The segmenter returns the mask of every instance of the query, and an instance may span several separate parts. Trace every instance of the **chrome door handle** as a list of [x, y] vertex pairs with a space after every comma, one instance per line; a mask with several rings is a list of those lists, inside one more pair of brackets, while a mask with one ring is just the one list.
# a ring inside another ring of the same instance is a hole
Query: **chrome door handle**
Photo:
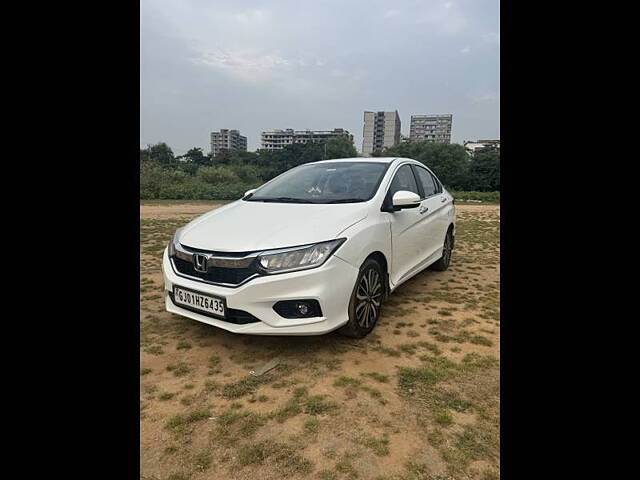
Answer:
[[421, 206], [419, 210], [419, 213], [422, 214], [426, 213], [428, 211], [428, 207], [424, 206]]

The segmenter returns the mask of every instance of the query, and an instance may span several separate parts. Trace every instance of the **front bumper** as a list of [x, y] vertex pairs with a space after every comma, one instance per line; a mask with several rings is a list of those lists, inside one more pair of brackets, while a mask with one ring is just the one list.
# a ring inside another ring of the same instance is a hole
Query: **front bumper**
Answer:
[[[169, 260], [167, 249], [164, 250], [162, 268], [164, 277], [166, 310], [173, 313], [236, 333], [260, 335], [318, 335], [327, 333], [340, 327], [348, 321], [348, 305], [358, 274], [358, 269], [334, 255], [321, 267], [313, 269], [254, 278], [247, 283], [235, 288], [222, 287], [184, 278], [176, 274]], [[174, 304], [169, 294], [173, 289], [174, 284], [190, 289], [225, 298], [227, 308], [245, 311], [257, 318], [259, 322], [244, 324], [236, 324], [185, 309]], [[323, 316], [310, 318], [288, 319], [282, 317], [273, 310], [273, 305], [280, 300], [296, 300], [299, 299], [316, 299], [320, 304]]]

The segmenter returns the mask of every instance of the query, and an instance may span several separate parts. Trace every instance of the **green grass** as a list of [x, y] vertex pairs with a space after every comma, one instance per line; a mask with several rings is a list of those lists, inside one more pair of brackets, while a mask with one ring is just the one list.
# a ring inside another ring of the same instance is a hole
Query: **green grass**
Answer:
[[171, 417], [166, 421], [165, 426], [166, 429], [171, 430], [178, 432], [183, 431], [185, 427], [204, 420], [210, 417], [210, 412], [206, 410], [196, 410], [186, 415], [180, 414]]
[[462, 191], [450, 191], [450, 192], [455, 200], [456, 204], [464, 204], [468, 203], [479, 204], [500, 204], [500, 191], [488, 192]]
[[239, 398], [249, 394], [254, 393], [263, 382], [263, 377], [248, 376], [238, 381], [226, 384], [222, 388], [222, 395], [224, 398], [231, 399]]
[[147, 353], [155, 355], [160, 355], [164, 353], [162, 347], [157, 345], [156, 345], [146, 348], [144, 351]]
[[329, 412], [338, 408], [338, 404], [330, 400], [326, 400], [327, 395], [314, 395], [307, 398], [304, 403], [304, 412], [311, 415], [317, 415]]
[[317, 434], [320, 428], [320, 424], [319, 420], [315, 417], [313, 417], [306, 420], [303, 426], [304, 432], [306, 434]]
[[324, 469], [318, 472], [318, 478], [321, 480], [338, 480], [339, 477], [337, 473], [334, 471], [326, 469]]
[[368, 373], [364, 373], [361, 375], [369, 377], [381, 383], [387, 383], [389, 379], [389, 375], [383, 375], [376, 372], [366, 372]]
[[358, 387], [357, 386], [361, 385], [362, 381], [360, 379], [351, 377], [342, 376], [340, 377], [334, 381], [333, 385], [337, 387], [354, 386]]
[[388, 434], [384, 434], [380, 439], [368, 434], [365, 434], [354, 439], [355, 442], [364, 446], [370, 449], [378, 456], [385, 456], [390, 454]]
[[197, 470], [204, 471], [210, 468], [211, 464], [211, 455], [209, 451], [203, 451], [194, 456], [194, 464]]
[[434, 413], [434, 419], [435, 423], [439, 425], [444, 427], [449, 426], [453, 423], [453, 419], [451, 415], [447, 410], [442, 408], [438, 408]]
[[286, 404], [275, 412], [274, 417], [278, 423], [284, 423], [286, 420], [299, 414], [302, 412], [302, 407], [300, 403], [300, 399], [295, 396], [289, 400], [288, 400]]
[[216, 418], [217, 426], [213, 433], [213, 438], [217, 441], [226, 444], [233, 444], [242, 439], [246, 439], [252, 437], [260, 427], [266, 424], [267, 418], [254, 412], [240, 412], [229, 410], [225, 410]]
[[296, 452], [294, 448], [286, 444], [272, 441], [262, 441], [260, 442], [244, 444], [237, 450], [237, 461], [240, 466], [260, 466], [267, 464], [275, 467], [280, 476], [286, 477], [297, 474], [307, 474], [313, 471], [314, 467], [313, 463]]
[[489, 347], [493, 345], [493, 342], [489, 339], [483, 336], [479, 335], [474, 335], [476, 336], [471, 337], [470, 342], [474, 344], [486, 346], [490, 346]]
[[170, 474], [167, 478], [167, 480], [188, 480], [190, 476], [186, 474], [181, 472], [175, 472]]
[[161, 401], [167, 401], [172, 399], [175, 395], [175, 393], [164, 392], [158, 396], [158, 399]]
[[398, 376], [398, 381], [400, 389], [403, 393], [412, 393], [419, 389], [427, 388], [445, 379], [448, 375], [446, 371], [442, 369], [429, 367], [401, 367]]
[[176, 364], [172, 364], [166, 367], [166, 370], [171, 372], [177, 377], [181, 377], [186, 375], [190, 373], [191, 369], [187, 364], [183, 362], [180, 362]]
[[335, 464], [335, 471], [345, 476], [350, 479], [355, 479], [359, 477], [359, 475], [355, 467], [351, 461], [347, 458], [343, 458]]

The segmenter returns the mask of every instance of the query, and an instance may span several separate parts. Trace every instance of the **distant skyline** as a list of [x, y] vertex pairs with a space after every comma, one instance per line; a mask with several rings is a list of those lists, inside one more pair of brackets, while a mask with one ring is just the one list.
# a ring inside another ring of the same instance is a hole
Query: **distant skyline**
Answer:
[[277, 129], [324, 130], [343, 128], [353, 134], [355, 148], [361, 152], [364, 111], [399, 111], [402, 135], [409, 136], [410, 115], [453, 113], [452, 142], [500, 137], [499, 32], [499, 2], [495, 0], [364, 0], [315, 2], [275, 1], [141, 0], [140, 146], [164, 141], [179, 155], [196, 146], [208, 154], [210, 133], [224, 128], [237, 129], [247, 138], [249, 152], [260, 147], [260, 131]]

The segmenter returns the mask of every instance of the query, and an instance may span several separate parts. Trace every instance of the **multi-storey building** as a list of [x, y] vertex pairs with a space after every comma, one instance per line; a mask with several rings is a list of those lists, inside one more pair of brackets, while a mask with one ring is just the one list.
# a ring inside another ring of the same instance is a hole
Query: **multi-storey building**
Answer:
[[336, 128], [331, 131], [320, 131], [304, 130], [296, 131], [292, 129], [265, 131], [261, 132], [261, 148], [264, 150], [279, 150], [288, 145], [299, 143], [304, 144], [310, 142], [315, 142], [337, 137], [346, 137], [353, 143], [353, 136], [347, 130], [340, 128]]
[[435, 115], [411, 115], [410, 136], [411, 141], [430, 141], [436, 143], [444, 143], [449, 144], [451, 140], [452, 114], [439, 114]]
[[368, 111], [364, 112], [363, 143], [362, 154], [369, 157], [373, 152], [377, 152], [381, 151], [385, 148], [391, 147], [399, 144], [401, 139], [401, 132], [400, 134], [401, 125], [400, 118], [397, 111], [385, 112], [380, 111], [376, 112]]
[[467, 152], [471, 155], [478, 151], [488, 149], [500, 150], [500, 140], [498, 139], [496, 140], [488, 140], [466, 141], [464, 142], [464, 146]]
[[247, 138], [241, 135], [238, 130], [221, 129], [220, 132], [211, 132], [211, 151], [212, 157], [217, 156], [222, 150], [231, 150], [233, 149], [245, 151], [247, 150]]

